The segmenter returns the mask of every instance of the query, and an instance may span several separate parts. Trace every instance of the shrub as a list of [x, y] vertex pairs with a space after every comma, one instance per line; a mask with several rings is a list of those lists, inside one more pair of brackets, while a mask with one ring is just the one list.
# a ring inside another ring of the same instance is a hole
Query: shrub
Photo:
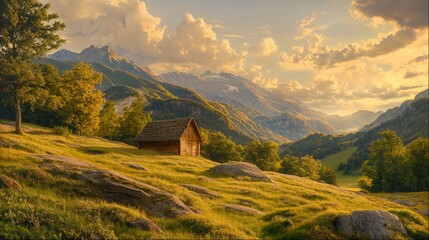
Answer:
[[363, 177], [358, 178], [358, 186], [363, 189], [366, 190], [370, 190], [372, 188], [373, 184], [373, 180], [370, 178], [366, 176], [361, 176]]
[[62, 136], [68, 136], [72, 134], [71, 130], [70, 129], [66, 127], [56, 126], [55, 128], [54, 126], [53, 132], [54, 134]]

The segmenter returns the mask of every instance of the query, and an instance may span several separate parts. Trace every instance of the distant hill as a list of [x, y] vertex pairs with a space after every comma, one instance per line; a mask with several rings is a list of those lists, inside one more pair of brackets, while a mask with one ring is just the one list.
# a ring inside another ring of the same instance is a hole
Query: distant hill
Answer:
[[395, 131], [401, 138], [406, 145], [418, 137], [428, 137], [429, 128], [428, 115], [429, 117], [427, 89], [417, 95], [414, 100], [410, 100], [405, 102], [399, 107], [394, 108], [387, 111], [381, 115], [372, 123], [366, 126], [366, 131], [363, 130], [345, 135], [340, 135], [336, 136], [320, 134], [313, 134], [294, 142], [285, 144], [281, 146], [282, 151], [282, 155], [288, 154], [300, 156], [307, 155], [312, 155], [318, 158], [324, 158], [341, 151], [348, 147], [358, 147], [348, 159], [342, 159], [341, 162], [347, 162], [342, 168], [346, 173], [350, 174], [361, 167], [362, 162], [368, 158], [368, 148], [373, 141], [379, 138], [379, 132], [383, 130], [388, 129]]
[[258, 123], [276, 133], [289, 139], [294, 140], [301, 138], [313, 133], [320, 132], [329, 134], [335, 132], [333, 128], [322, 118], [320, 113], [312, 110], [295, 99], [282, 96], [261, 87], [255, 83], [248, 79], [225, 72], [217, 73], [208, 71], [199, 76], [193, 74], [178, 72], [172, 72], [159, 75], [163, 81], [182, 86], [193, 90], [199, 93], [204, 97], [213, 101], [225, 103], [235, 107], [245, 112]]
[[395, 131], [401, 138], [406, 145], [418, 137], [428, 138], [429, 126], [428, 118], [429, 114], [428, 110], [429, 108], [428, 97], [424, 98], [417, 98], [411, 101], [408, 101], [400, 107], [394, 109], [402, 111], [397, 116], [389, 120], [383, 122], [378, 125], [374, 123], [374, 127], [367, 131], [358, 133], [358, 139], [355, 144], [359, 149], [348, 159], [347, 163], [344, 167], [345, 172], [348, 173], [353, 171], [359, 168], [364, 160], [368, 159], [368, 148], [373, 141], [379, 138], [379, 132], [383, 130], [388, 129]]
[[[262, 126], [251, 119], [243, 112], [234, 107], [219, 103], [208, 101], [197, 93], [185, 88], [164, 82], [158, 81], [157, 77], [151, 77], [145, 78], [107, 66], [101, 63], [89, 62], [96, 71], [103, 74], [103, 82], [100, 88], [106, 93], [106, 97], [117, 102], [120, 108], [127, 106], [134, 99], [131, 95], [137, 92], [141, 93], [146, 98], [147, 102], [146, 110], [150, 112], [153, 119], [158, 120], [182, 117], [194, 116], [200, 126], [215, 131], [221, 131], [238, 143], [246, 143], [253, 139], [272, 140], [280, 143], [289, 141], [288, 139], [274, 133], [267, 128]], [[61, 61], [51, 58], [47, 58], [40, 61], [54, 65], [61, 71], [71, 69], [74, 63], [71, 61]]]
[[273, 117], [269, 117], [261, 116], [255, 118], [256, 121], [262, 125], [270, 129], [274, 132], [283, 136], [285, 136], [292, 140], [298, 140], [307, 136], [314, 133], [330, 134], [335, 132], [329, 125], [322, 121], [317, 119], [311, 119], [301, 115], [293, 115], [289, 113], [282, 113], [281, 115]]
[[326, 116], [327, 122], [334, 128], [337, 133], [346, 133], [354, 131], [359, 130], [368, 124], [376, 120], [383, 112], [381, 111], [377, 112], [373, 112], [365, 110], [361, 110], [354, 113], [350, 115], [342, 116], [336, 115]]
[[405, 112], [410, 105], [414, 102], [419, 99], [427, 99], [429, 94], [429, 90], [425, 90], [418, 94], [414, 99], [415, 100], [410, 100], [406, 101], [399, 106], [388, 110], [384, 113], [379, 116], [376, 120], [362, 128], [360, 131], [365, 132], [370, 130], [384, 123], [394, 119], [398, 117]]
[[53, 54], [46, 57], [59, 61], [66, 62], [75, 62], [82, 61], [92, 63], [98, 63], [114, 69], [130, 73], [135, 75], [138, 77], [150, 80], [158, 80], [157, 76], [154, 75], [148, 68], [135, 64], [135, 63], [124, 58], [118, 54], [110, 47], [106, 46], [99, 48], [92, 45], [88, 48], [84, 49], [81, 53], [75, 53], [65, 49], [60, 50]]

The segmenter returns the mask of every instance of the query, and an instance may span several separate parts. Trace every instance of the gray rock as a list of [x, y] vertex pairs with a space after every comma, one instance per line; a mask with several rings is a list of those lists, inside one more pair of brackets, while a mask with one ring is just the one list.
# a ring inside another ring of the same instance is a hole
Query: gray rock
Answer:
[[142, 230], [146, 231], [155, 232], [159, 233], [163, 231], [159, 228], [160, 227], [151, 221], [152, 220], [146, 219], [138, 219], [135, 221], [130, 223], [130, 225], [131, 225]]
[[415, 205], [411, 202], [406, 200], [397, 199], [393, 199], [395, 200], [391, 200], [394, 202], [405, 206], [413, 206]]
[[135, 169], [144, 171], [148, 171], [146, 168], [138, 164], [124, 164], [125, 166]]
[[140, 182], [112, 171], [99, 169], [94, 165], [72, 158], [60, 156], [40, 155], [35, 155], [46, 160], [39, 165], [56, 175], [60, 171], [63, 176], [79, 180], [92, 187], [94, 195], [115, 202], [126, 205], [132, 205], [142, 209], [150, 215], [161, 217], [176, 217], [195, 213], [190, 209], [176, 196], [167, 192], [145, 183]]
[[269, 182], [272, 180], [263, 172], [256, 166], [253, 164], [245, 162], [229, 162], [218, 165], [210, 170], [213, 173], [227, 175], [231, 176], [248, 177], [253, 180], [255, 180]]
[[397, 216], [394, 215], [385, 211], [377, 210], [366, 210], [364, 211], [355, 211], [350, 215], [346, 215], [338, 217], [334, 220], [334, 224], [338, 230], [344, 232], [350, 236], [358, 236], [370, 239], [392, 239], [398, 236], [398, 234], [403, 236], [407, 236], [407, 233], [405, 229]]
[[244, 206], [236, 204], [220, 204], [220, 206], [222, 206], [229, 210], [242, 213], [249, 214], [255, 214], [260, 215], [264, 214], [264, 213], [258, 210]]
[[187, 184], [181, 184], [179, 185], [191, 191], [211, 198], [216, 198], [221, 196], [213, 191], [212, 191], [200, 186]]
[[61, 163], [61, 165], [65, 165], [77, 167], [83, 167], [92, 168], [96, 166], [94, 165], [89, 163], [73, 158], [65, 156], [52, 155], [34, 154], [33, 156], [44, 160], [48, 162], [57, 163]]
[[424, 215], [429, 216], [429, 209], [423, 209], [416, 211], [420, 214]]
[[17, 189], [21, 188], [20, 184], [18, 182], [11, 178], [4, 175], [0, 174], [0, 189]]

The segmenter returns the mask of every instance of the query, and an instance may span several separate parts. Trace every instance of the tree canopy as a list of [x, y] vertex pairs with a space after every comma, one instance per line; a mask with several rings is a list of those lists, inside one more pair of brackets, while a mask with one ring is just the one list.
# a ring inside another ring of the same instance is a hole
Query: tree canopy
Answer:
[[64, 29], [65, 25], [57, 20], [58, 15], [54, 13], [49, 13], [50, 5], [41, 3], [36, 0], [3, 0], [0, 5], [0, 83], [13, 103], [15, 112], [16, 127], [15, 131], [21, 134], [21, 103], [31, 101], [30, 92], [36, 91], [38, 86], [43, 84], [40, 73], [32, 61], [35, 58], [40, 57], [51, 50], [58, 48], [65, 40], [59, 37], [55, 32]]

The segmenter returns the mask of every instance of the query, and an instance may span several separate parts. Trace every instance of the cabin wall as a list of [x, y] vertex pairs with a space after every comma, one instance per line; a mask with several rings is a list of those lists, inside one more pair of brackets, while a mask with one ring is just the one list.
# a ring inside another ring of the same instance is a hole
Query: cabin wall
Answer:
[[180, 155], [185, 156], [200, 156], [200, 141], [198, 137], [198, 135], [193, 125], [189, 125], [188, 127], [180, 139]]
[[140, 142], [139, 145], [139, 149], [150, 150], [161, 152], [169, 153], [177, 155], [181, 154], [180, 153], [180, 141], [169, 141], [167, 142]]

